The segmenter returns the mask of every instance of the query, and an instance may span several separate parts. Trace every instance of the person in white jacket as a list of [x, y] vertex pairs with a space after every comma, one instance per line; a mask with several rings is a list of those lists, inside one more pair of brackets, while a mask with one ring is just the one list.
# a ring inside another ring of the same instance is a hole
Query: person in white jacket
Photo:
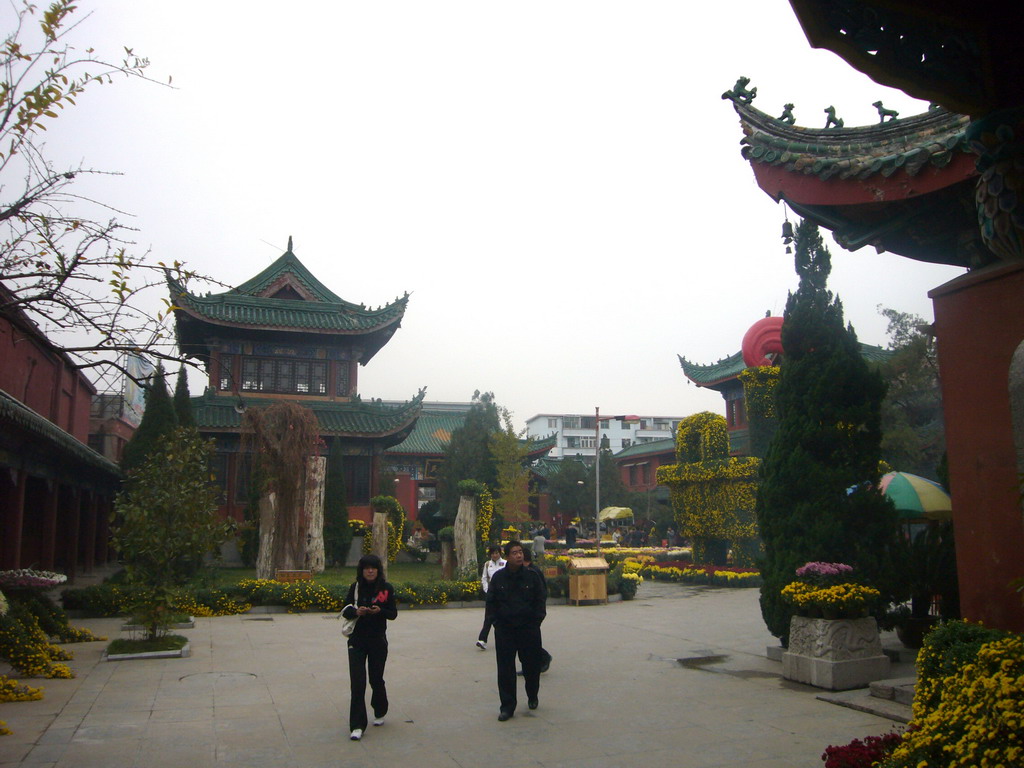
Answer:
[[[489, 558], [483, 566], [481, 577], [481, 587], [486, 597], [491, 579], [497, 572], [506, 566], [506, 561], [502, 558], [500, 546], [491, 546], [488, 551]], [[475, 644], [480, 650], [485, 651], [487, 647], [487, 643], [492, 623], [485, 610], [485, 619], [477, 640]]]

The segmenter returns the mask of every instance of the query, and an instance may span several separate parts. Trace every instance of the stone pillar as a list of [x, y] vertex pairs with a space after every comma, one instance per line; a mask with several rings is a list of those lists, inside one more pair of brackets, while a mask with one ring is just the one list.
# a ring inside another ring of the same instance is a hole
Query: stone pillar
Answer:
[[454, 577], [454, 559], [455, 561], [454, 553], [453, 542], [449, 541], [441, 541], [441, 558], [442, 578], [445, 580], [452, 580]]
[[788, 650], [783, 654], [783, 678], [790, 680], [832, 690], [844, 690], [866, 687], [870, 682], [886, 678], [889, 674], [890, 660], [882, 651], [875, 618], [829, 620], [794, 616], [791, 620]]
[[275, 575], [274, 552], [274, 546], [276, 523], [276, 493], [263, 494], [259, 501], [259, 546], [257, 558], [257, 579], [274, 579]]
[[454, 537], [456, 561], [456, 567], [459, 578], [465, 580], [474, 580], [478, 577], [476, 537], [477, 515], [475, 497], [467, 495], [461, 495], [454, 527]]
[[325, 557], [323, 533], [324, 521], [324, 501], [326, 458], [321, 456], [311, 456], [307, 462], [307, 481], [304, 508], [307, 514], [306, 549], [306, 567], [314, 573], [322, 573], [325, 567]]

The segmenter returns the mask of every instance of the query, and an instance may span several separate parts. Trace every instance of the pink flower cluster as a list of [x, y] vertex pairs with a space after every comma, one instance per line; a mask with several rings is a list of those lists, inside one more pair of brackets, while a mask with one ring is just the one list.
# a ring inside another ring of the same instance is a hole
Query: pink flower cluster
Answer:
[[837, 563], [819, 562], [815, 561], [807, 563], [796, 570], [796, 575], [801, 578], [814, 577], [824, 577], [841, 576], [853, 572], [853, 567], [842, 563]]
[[26, 568], [13, 570], [0, 571], [0, 588], [26, 588], [49, 589], [65, 582], [67, 578], [66, 574], [61, 574], [50, 571], [40, 571]]

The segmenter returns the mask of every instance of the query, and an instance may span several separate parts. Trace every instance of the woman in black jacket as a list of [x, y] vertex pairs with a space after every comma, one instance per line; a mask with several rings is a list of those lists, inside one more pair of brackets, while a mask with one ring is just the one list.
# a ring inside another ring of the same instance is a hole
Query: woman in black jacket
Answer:
[[367, 675], [372, 692], [371, 699], [375, 726], [383, 725], [388, 709], [388, 699], [383, 675], [388, 653], [388, 644], [386, 636], [386, 622], [397, 617], [397, 606], [392, 585], [384, 580], [382, 564], [379, 556], [368, 554], [359, 559], [356, 580], [349, 589], [342, 615], [347, 619], [358, 618], [348, 642], [348, 654], [351, 692], [350, 719], [351, 740], [360, 740], [367, 725], [367, 712], [365, 702]]

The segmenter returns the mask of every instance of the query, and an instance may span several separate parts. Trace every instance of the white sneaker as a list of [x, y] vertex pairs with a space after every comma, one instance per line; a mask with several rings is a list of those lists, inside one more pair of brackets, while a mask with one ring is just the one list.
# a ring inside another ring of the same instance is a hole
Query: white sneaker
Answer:
[[484, 651], [487, 649], [487, 645], [484, 641], [478, 640], [475, 644], [480, 650]]
[[363, 734], [362, 729], [353, 729], [350, 735], [350, 739], [354, 741], [360, 740]]
[[382, 726], [385, 722], [385, 716], [380, 716], [382, 717], [376, 718], [373, 721], [373, 725], [376, 726]]

